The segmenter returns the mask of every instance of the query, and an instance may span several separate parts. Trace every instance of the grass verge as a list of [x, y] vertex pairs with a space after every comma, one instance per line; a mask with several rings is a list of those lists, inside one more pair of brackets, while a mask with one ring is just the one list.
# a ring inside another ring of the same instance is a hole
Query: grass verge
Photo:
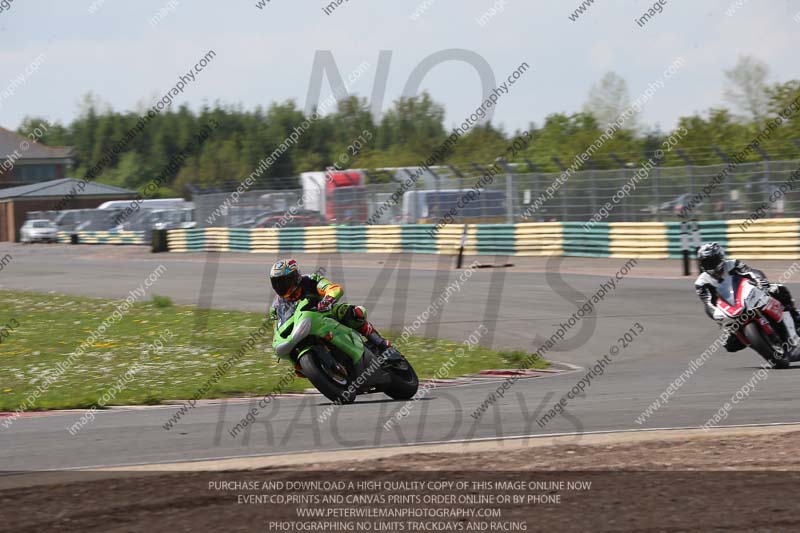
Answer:
[[[199, 313], [194, 307], [166, 305], [162, 302], [134, 304], [130, 311], [108, 328], [36, 401], [34, 409], [103, 407], [99, 402], [113, 391], [113, 397], [106, 405], [154, 404], [165, 400], [189, 398], [213, 375], [219, 364], [236, 352], [262, 323], [265, 316], [258, 313], [215, 310]], [[0, 339], [0, 411], [10, 411], [20, 406], [48, 375], [58, 374], [57, 365], [64, 362], [114, 311], [121, 301], [13, 291], [0, 291], [0, 329], [10, 325]], [[270, 394], [286, 372], [288, 364], [275, 358], [271, 330], [202, 396], [208, 398]], [[445, 340], [411, 337], [401, 349], [412, 363], [421, 378], [433, 376], [461, 344]], [[498, 351], [477, 347], [458, 359], [448, 374], [453, 377], [473, 373], [483, 369], [515, 367], [523, 353]], [[311, 386], [306, 379], [296, 379], [284, 390], [298, 391]], [[123, 377], [132, 367], [137, 369], [132, 379], [123, 381]], [[533, 368], [543, 368], [548, 364], [538, 358]], [[158, 350], [156, 340], [162, 340], [163, 348]]]

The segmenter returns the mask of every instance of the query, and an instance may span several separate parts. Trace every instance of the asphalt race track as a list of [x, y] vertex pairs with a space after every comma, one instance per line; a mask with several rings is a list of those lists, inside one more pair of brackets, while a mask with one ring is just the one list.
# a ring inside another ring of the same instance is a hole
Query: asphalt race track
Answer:
[[[405, 404], [380, 395], [362, 397], [354, 405], [336, 408], [328, 421], [316, 421], [330, 403], [318, 396], [281, 398], [248, 432], [234, 439], [226, 433], [248, 410], [245, 402], [197, 406], [168, 432], [161, 426], [178, 407], [105, 411], [74, 437], [65, 428], [76, 419], [75, 413], [19, 418], [10, 429], [0, 429], [0, 471], [19, 471], [186, 461], [202, 459], [487, 438], [566, 433], [588, 432], [650, 428], [700, 427], [758, 372], [761, 360], [753, 351], [714, 354], [644, 425], [634, 421], [717, 337], [719, 329], [704, 315], [691, 287], [691, 278], [681, 278], [677, 261], [642, 261], [596, 306], [596, 318], [583, 319], [547, 357], [584, 368], [549, 378], [520, 380], [477, 421], [470, 415], [498, 385], [478, 384], [437, 389], [413, 407], [396, 429], [384, 432], [383, 423]], [[273, 257], [244, 254], [150, 254], [138, 247], [10, 246], [13, 261], [0, 274], [3, 289], [47, 291], [102, 297], [122, 297], [162, 262], [168, 270], [152, 291], [172, 298], [177, 303], [196, 304], [201, 300], [215, 307], [260, 311], [266, 309], [270, 297], [264, 271]], [[442, 315], [416, 332], [461, 341], [483, 323], [493, 332], [492, 346], [534, 350], [533, 335], [550, 336], [625, 263], [624, 259], [586, 259], [498, 258], [516, 264], [512, 269], [477, 269], [447, 305]], [[397, 330], [411, 323], [449, 283], [458, 278], [459, 271], [437, 267], [438, 256], [403, 256], [395, 269], [391, 257], [364, 254], [345, 257], [346, 269], [337, 265], [337, 256], [325, 267], [328, 256], [299, 256], [305, 273], [324, 265], [329, 276], [344, 283], [348, 302], [367, 302], [374, 323]], [[795, 422], [799, 370], [772, 371], [732, 411], [723, 425]], [[565, 413], [540, 428], [536, 422], [638, 321], [645, 331], [620, 351], [603, 375], [593, 379], [584, 396], [569, 400]], [[758, 262], [774, 278], [790, 265], [776, 262]], [[442, 258], [444, 267], [452, 264], [451, 258]]]

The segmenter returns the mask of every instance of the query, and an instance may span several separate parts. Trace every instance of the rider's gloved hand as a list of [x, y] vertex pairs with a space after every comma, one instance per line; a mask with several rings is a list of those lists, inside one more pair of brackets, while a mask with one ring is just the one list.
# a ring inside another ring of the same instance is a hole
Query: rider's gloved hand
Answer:
[[334, 298], [330, 296], [325, 296], [319, 303], [317, 307], [318, 310], [324, 312], [329, 311], [335, 302]]
[[770, 286], [770, 284], [768, 280], [763, 278], [759, 278], [757, 281], [757, 285], [759, 289], [765, 291], [769, 290]]

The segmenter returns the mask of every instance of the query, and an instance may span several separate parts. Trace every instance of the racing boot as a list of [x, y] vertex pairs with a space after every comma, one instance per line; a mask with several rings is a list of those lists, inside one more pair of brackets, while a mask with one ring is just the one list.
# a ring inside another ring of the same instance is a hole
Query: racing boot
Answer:
[[787, 353], [790, 358], [794, 359], [800, 355], [800, 336], [798, 336], [792, 314], [784, 310], [782, 322], [778, 325], [782, 325], [786, 330], [785, 338], [787, 338], [789, 344]]
[[771, 284], [768, 293], [784, 305], [784, 310], [789, 312], [794, 322], [795, 328], [800, 327], [800, 313], [798, 313], [795, 303], [791, 294], [787, 287], [782, 284]]
[[365, 337], [366, 337], [368, 341], [378, 349], [380, 353], [377, 355], [382, 355], [385, 362], [389, 364], [393, 364], [402, 361], [400, 353], [392, 347], [390, 342], [387, 339], [383, 338], [370, 322], [365, 321], [364, 325], [357, 331]]
[[789, 313], [794, 323], [795, 329], [800, 325], [800, 315], [794, 305], [794, 301], [793, 303], [784, 306], [784, 310]]

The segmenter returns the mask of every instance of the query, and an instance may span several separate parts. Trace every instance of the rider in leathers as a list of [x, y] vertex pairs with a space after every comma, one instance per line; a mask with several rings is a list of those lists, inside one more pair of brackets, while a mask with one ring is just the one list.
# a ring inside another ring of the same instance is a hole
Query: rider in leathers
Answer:
[[[735, 260], [725, 260], [725, 254], [723, 248], [716, 242], [702, 244], [698, 251], [698, 260], [701, 272], [695, 282], [696, 293], [704, 304], [705, 311], [708, 316], [721, 323], [725, 316], [716, 306], [718, 297], [717, 289], [725, 274], [736, 273], [750, 279], [761, 289], [779, 301], [784, 307], [783, 319], [779, 327], [786, 327], [784, 338], [788, 338], [795, 351], [800, 350], [800, 337], [797, 333], [795, 325], [800, 323], [797, 310], [789, 290], [784, 285], [770, 282], [762, 271], [748, 267], [745, 263]], [[736, 335], [729, 335], [725, 345], [726, 349], [730, 352], [738, 351], [746, 347]]]

